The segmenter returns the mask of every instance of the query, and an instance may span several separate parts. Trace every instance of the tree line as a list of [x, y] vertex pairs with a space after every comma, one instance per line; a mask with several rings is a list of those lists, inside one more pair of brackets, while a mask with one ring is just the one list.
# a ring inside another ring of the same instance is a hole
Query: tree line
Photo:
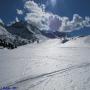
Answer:
[[7, 42], [4, 40], [0, 39], [0, 46], [4, 48], [13, 49], [17, 47], [17, 46], [12, 43], [8, 42]]

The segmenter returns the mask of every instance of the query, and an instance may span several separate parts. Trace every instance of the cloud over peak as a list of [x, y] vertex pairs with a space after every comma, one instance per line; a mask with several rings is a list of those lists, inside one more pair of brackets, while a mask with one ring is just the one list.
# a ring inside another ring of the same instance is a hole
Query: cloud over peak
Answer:
[[85, 19], [84, 19], [80, 16], [78, 14], [74, 14], [73, 17], [74, 18], [70, 21], [68, 17], [62, 17], [62, 24], [60, 28], [58, 29], [61, 31], [69, 31], [78, 30], [85, 27], [90, 27], [90, 17], [85, 17]]
[[[72, 30], [78, 30], [85, 27], [90, 27], [90, 17], [87, 17], [87, 16], [84, 18], [83, 18], [77, 14], [74, 14], [72, 20], [71, 20], [67, 17], [64, 16], [64, 17], [59, 16], [52, 13], [46, 12], [45, 9], [46, 8], [44, 4], [40, 5], [39, 5], [33, 1], [25, 1], [24, 8], [25, 11], [26, 9], [25, 16], [26, 14], [25, 19], [25, 20], [30, 23], [33, 23], [38, 26], [38, 29], [39, 27], [42, 31], [43, 29], [46, 30], [58, 30], [63, 32], [67, 31], [66, 32], [74, 31]], [[17, 10], [20, 15], [21, 13], [21, 11], [19, 10]]]

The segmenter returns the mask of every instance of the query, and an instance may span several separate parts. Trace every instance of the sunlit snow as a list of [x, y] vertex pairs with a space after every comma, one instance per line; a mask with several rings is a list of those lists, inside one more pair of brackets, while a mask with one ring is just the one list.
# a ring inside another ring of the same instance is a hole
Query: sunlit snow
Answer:
[[13, 87], [13, 86], [17, 87], [17, 90], [89, 90], [90, 88], [90, 36], [86, 36], [88, 37], [83, 37], [74, 39], [64, 44], [61, 44], [61, 40], [59, 39], [50, 39], [45, 41], [38, 44], [37, 43], [31, 44], [26, 45], [13, 50], [1, 49], [0, 52], [0, 87], [4, 86], [8, 86]]

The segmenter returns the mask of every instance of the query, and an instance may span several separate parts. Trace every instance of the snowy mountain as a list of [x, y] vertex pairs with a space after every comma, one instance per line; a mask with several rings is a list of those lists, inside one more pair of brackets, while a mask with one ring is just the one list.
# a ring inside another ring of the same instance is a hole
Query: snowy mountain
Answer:
[[[64, 32], [54, 31], [49, 30], [51, 31], [47, 30], [41, 30], [38, 28], [36, 27], [38, 26], [33, 25], [33, 23], [22, 22], [21, 20], [21, 22], [17, 22], [13, 24], [10, 26], [6, 27], [8, 31], [9, 32], [14, 35], [17, 35], [23, 38], [27, 39], [38, 38], [35, 36], [40, 35], [41, 35], [48, 38], [55, 38], [60, 37], [58, 38], [62, 37], [65, 37], [66, 34]], [[39, 39], [41, 39], [40, 37]]]
[[8, 44], [12, 43], [12, 41], [16, 38], [10, 34], [4, 27], [5, 26], [0, 25], [0, 46], [1, 46], [5, 45], [6, 46], [5, 44], [7, 43]]
[[9, 34], [6, 29], [2, 26], [0, 24], [0, 35], [8, 35]]
[[16, 22], [10, 25], [11, 26], [6, 26], [7, 31], [13, 35], [20, 37], [24, 39], [29, 40], [29, 42], [30, 42], [34, 43], [32, 42], [45, 41], [47, 39], [52, 39], [65, 37], [66, 35], [66, 33], [57, 31], [51, 31], [47, 30], [49, 31], [45, 30], [41, 30], [36, 26], [32, 23], [29, 23], [22, 21], [18, 22]]
[[26, 39], [30, 39], [36, 37], [33, 35], [37, 32], [34, 31], [38, 31], [40, 30], [35, 27], [25, 22], [17, 22], [15, 23], [10, 26], [6, 27], [9, 33], [10, 32], [12, 35], [16, 35]]
[[8, 26], [2, 25], [0, 25], [0, 40], [1, 38], [3, 42], [3, 40], [6, 42], [11, 43], [15, 47], [23, 45], [30, 43], [34, 43], [35, 42], [39, 43], [40, 41], [44, 41], [50, 39], [54, 39], [58, 38], [62, 40], [62, 43], [65, 43], [69, 41], [72, 41], [72, 37], [74, 40], [76, 37], [81, 38], [78, 36], [85, 36], [90, 35], [90, 30], [86, 29], [88, 30], [77, 30], [70, 32], [67, 33], [67, 32], [54, 31], [50, 30], [41, 30], [36, 26], [32, 23], [28, 23], [24, 21], [20, 21], [18, 22], [12, 23], [12, 24]]
[[11, 38], [13, 39], [13, 36], [6, 30], [4, 26], [0, 25], [0, 39]]
[[42, 35], [43, 35], [49, 38], [54, 39], [55, 38], [59, 38], [66, 37], [66, 33], [57, 31], [50, 31], [52, 30], [48, 31], [43, 30], [42, 32], [41, 30]]
[[0, 25], [0, 46], [2, 47], [6, 47], [12, 49], [13, 49], [18, 46], [23, 45], [29, 42], [26, 41], [28, 40], [23, 39], [19, 36], [11, 35], [13, 34], [9, 33], [5, 27], [5, 26]]

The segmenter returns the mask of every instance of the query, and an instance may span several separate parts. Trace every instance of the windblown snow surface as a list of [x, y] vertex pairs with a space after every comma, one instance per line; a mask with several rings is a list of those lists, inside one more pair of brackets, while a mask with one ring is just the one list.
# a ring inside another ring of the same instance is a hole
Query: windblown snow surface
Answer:
[[0, 50], [0, 87], [6, 86], [13, 87], [18, 87], [15, 89], [20, 90], [90, 90], [90, 36], [85, 37], [77, 38], [68, 42], [64, 44], [61, 44], [61, 41], [58, 39], [50, 39], [45, 41], [38, 44], [37, 43], [31, 44], [26, 45], [13, 50], [1, 49]]

